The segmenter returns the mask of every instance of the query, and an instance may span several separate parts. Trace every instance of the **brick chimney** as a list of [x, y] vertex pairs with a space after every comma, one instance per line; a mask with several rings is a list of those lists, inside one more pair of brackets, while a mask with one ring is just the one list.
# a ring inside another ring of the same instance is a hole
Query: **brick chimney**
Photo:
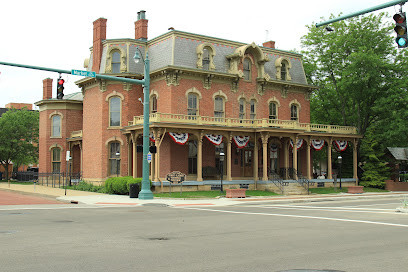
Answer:
[[145, 19], [145, 12], [146, 11], [142, 10], [136, 14], [138, 14], [137, 22], [136, 20], [135, 25], [135, 39], [139, 39], [145, 41], [147, 41], [148, 37], [147, 35], [148, 29], [148, 21], [149, 20]]
[[106, 33], [107, 19], [103, 18], [100, 18], [93, 22], [93, 56], [92, 71], [99, 73], [102, 55], [103, 48], [102, 43], [102, 41], [106, 39]]
[[43, 100], [51, 99], [52, 97], [52, 87], [53, 79], [49, 78], [47, 78], [43, 80]]
[[263, 43], [263, 47], [271, 48], [275, 49], [275, 41], [268, 41]]

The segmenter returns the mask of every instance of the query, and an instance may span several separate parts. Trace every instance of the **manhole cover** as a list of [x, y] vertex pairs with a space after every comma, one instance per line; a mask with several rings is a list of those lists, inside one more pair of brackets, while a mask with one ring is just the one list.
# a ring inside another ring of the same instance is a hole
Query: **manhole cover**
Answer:
[[57, 220], [52, 222], [57, 223], [71, 223], [75, 221], [65, 220]]

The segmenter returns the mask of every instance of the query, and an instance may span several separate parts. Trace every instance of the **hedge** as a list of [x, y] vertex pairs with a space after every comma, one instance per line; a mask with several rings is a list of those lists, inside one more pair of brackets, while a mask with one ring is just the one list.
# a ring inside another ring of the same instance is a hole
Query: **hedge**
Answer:
[[105, 182], [105, 187], [106, 193], [111, 194], [125, 195], [129, 194], [130, 183], [131, 184], [137, 183], [141, 184], [142, 180], [142, 178], [134, 178], [130, 176], [125, 176], [127, 177], [114, 177], [108, 178]]

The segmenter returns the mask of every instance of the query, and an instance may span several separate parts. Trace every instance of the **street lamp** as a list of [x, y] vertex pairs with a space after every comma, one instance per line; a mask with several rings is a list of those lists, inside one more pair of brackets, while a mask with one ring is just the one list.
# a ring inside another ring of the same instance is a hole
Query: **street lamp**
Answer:
[[341, 178], [341, 173], [342, 161], [342, 157], [339, 155], [337, 159], [338, 160], [339, 168], [339, 181], [340, 187], [339, 185], [340, 191], [342, 187]]
[[220, 173], [221, 185], [220, 190], [222, 194], [223, 192], [223, 164], [225, 155], [221, 150], [220, 155]]
[[142, 54], [136, 46], [136, 51], [134, 56], [134, 60], [136, 64], [140, 62], [140, 59], [142, 59], [144, 63], [144, 78], [143, 91], [144, 95], [143, 110], [144, 115], [143, 128], [143, 153], [142, 176], [142, 187], [137, 198], [142, 199], [153, 199], [153, 194], [150, 189], [149, 172], [149, 164], [147, 159], [147, 155], [149, 151], [149, 91], [150, 85], [149, 64], [148, 53], [146, 53], [146, 59], [143, 59]]
[[117, 178], [119, 174], [119, 168], [120, 154], [118, 150], [115, 155], [116, 155], [117, 164], [117, 168], [116, 173], [117, 171]]

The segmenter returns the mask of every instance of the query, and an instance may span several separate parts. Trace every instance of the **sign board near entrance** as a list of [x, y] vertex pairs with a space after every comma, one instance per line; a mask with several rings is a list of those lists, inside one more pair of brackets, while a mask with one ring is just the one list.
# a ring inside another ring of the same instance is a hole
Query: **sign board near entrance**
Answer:
[[172, 172], [167, 174], [166, 179], [168, 181], [171, 183], [181, 183], [186, 180], [185, 179], [186, 175], [185, 174], [180, 172], [181, 171], [174, 171]]

